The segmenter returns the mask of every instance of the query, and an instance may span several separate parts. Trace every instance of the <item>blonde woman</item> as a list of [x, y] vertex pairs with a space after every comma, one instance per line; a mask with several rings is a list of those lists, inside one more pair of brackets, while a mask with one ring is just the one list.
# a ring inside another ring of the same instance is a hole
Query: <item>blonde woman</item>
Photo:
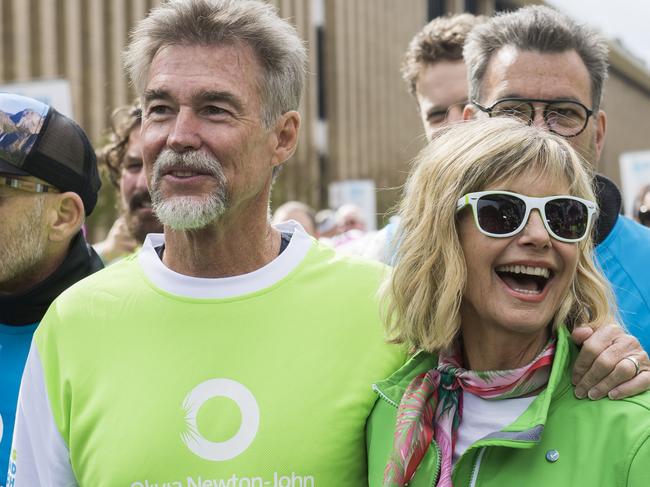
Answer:
[[492, 120], [457, 124], [442, 130], [418, 157], [400, 209], [402, 241], [392, 279], [386, 286], [388, 331], [393, 339], [420, 351], [392, 376], [374, 386], [379, 398], [367, 424], [370, 486], [513, 486], [650, 485], [650, 393], [621, 401], [581, 401], [573, 395], [569, 377], [577, 352], [568, 335], [577, 323], [596, 328], [613, 320], [612, 294], [592, 258], [591, 226], [598, 213], [588, 167], [564, 139], [515, 120]]

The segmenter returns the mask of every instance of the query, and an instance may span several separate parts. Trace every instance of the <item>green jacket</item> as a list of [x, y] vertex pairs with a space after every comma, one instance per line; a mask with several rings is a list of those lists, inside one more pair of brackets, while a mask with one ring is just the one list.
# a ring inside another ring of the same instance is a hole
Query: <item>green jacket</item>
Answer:
[[[577, 349], [570, 340], [567, 330], [563, 327], [558, 334], [557, 348], [548, 386], [513, 424], [474, 443], [460, 458], [453, 470], [454, 487], [467, 486], [519, 487], [524, 486], [636, 486], [650, 487], [650, 393], [646, 392], [632, 398], [616, 401], [605, 399], [597, 401], [579, 400], [574, 396], [570, 381], [571, 369], [577, 355]], [[406, 387], [415, 376], [436, 366], [438, 357], [422, 352], [417, 354], [389, 378], [373, 386], [379, 397], [367, 422], [367, 437], [369, 480], [370, 487], [382, 486], [384, 468], [392, 449], [397, 406]], [[435, 486], [439, 473], [439, 449], [433, 441], [408, 487]]]

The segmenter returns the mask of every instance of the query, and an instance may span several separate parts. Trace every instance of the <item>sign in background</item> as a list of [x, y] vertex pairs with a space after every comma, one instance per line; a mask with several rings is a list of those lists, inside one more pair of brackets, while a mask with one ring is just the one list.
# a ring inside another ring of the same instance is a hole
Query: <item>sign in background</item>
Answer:
[[626, 216], [633, 217], [634, 203], [643, 187], [650, 184], [650, 150], [648, 151], [630, 152], [622, 153], [619, 160], [623, 198], [624, 211]]

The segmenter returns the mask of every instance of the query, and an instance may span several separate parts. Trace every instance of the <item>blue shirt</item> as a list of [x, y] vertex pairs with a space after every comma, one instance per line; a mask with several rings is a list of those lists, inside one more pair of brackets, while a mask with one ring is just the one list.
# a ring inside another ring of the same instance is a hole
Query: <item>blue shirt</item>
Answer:
[[12, 439], [18, 393], [23, 370], [29, 350], [33, 334], [37, 327], [38, 323], [30, 325], [12, 326], [0, 324], [0, 486], [5, 487], [6, 477]]
[[616, 297], [620, 318], [630, 334], [637, 337], [646, 351], [650, 351], [650, 229], [639, 224], [624, 216], [619, 216], [614, 227], [607, 237], [596, 247], [596, 259], [612, 287]]

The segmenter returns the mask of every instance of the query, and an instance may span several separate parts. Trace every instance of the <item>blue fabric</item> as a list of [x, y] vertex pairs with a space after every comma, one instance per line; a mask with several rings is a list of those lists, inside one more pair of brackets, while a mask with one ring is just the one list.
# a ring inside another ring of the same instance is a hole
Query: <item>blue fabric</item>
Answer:
[[5, 487], [6, 477], [14, 424], [17, 399], [22, 374], [34, 332], [38, 324], [18, 326], [11, 326], [0, 324], [0, 487]]
[[639, 224], [624, 216], [619, 216], [614, 227], [606, 239], [596, 247], [596, 259], [613, 288], [616, 298], [619, 314], [629, 333], [637, 337], [646, 350], [650, 352], [650, 229]]

